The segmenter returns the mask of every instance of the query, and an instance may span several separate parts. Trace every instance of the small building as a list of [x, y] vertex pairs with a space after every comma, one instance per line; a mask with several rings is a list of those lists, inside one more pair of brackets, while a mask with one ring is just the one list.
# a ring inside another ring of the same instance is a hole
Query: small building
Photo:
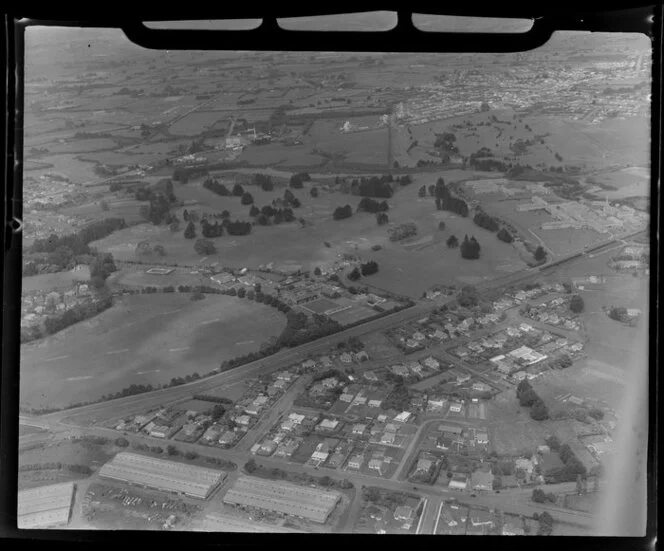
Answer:
[[345, 402], [349, 403], [353, 401], [354, 395], [353, 394], [345, 393], [343, 393], [339, 398], [339, 400]]
[[340, 361], [343, 363], [348, 364], [352, 363], [353, 359], [353, 357], [347, 352], [343, 352], [340, 357]]
[[523, 528], [519, 527], [512, 523], [504, 523], [501, 533], [502, 535], [513, 536], [525, 535], [525, 532]]
[[433, 462], [431, 460], [427, 459], [419, 459], [417, 463], [416, 470], [416, 472], [425, 472], [423, 473], [429, 472], [432, 466], [433, 466]]
[[293, 423], [298, 425], [302, 423], [305, 419], [305, 415], [301, 414], [294, 413], [290, 413], [288, 417], [288, 419], [292, 421]]
[[393, 432], [386, 432], [382, 435], [381, 439], [381, 443], [384, 444], [393, 444], [395, 440], [396, 434]]
[[376, 408], [380, 407], [382, 403], [382, 400], [372, 399], [373, 400], [369, 400], [367, 404], [369, 407]]
[[332, 431], [336, 429], [339, 424], [339, 421], [335, 419], [325, 419], [319, 423], [318, 427], [323, 430], [328, 430]]
[[494, 476], [490, 471], [475, 471], [471, 477], [471, 485], [474, 490], [479, 491], [491, 491], [493, 482]]
[[354, 354], [354, 357], [356, 361], [361, 361], [359, 362], [365, 361], [369, 359], [369, 355], [368, 354], [365, 350], [362, 350]]
[[469, 381], [471, 378], [471, 376], [467, 374], [458, 374], [456, 378], [456, 383], [458, 384], [462, 384]]
[[232, 431], [225, 431], [219, 438], [218, 443], [222, 445], [231, 445], [235, 440], [236, 436], [234, 432]]
[[427, 357], [429, 358], [424, 359], [422, 363], [428, 368], [434, 370], [435, 370], [439, 369], [440, 365], [440, 363], [436, 359], [432, 357]]
[[395, 509], [394, 516], [395, 520], [411, 521], [413, 519], [414, 513], [413, 509], [408, 506], [399, 506]]
[[369, 380], [370, 381], [378, 381], [378, 378], [374, 371], [366, 371], [363, 375], [365, 379]]
[[465, 474], [455, 473], [450, 480], [448, 486], [450, 489], [459, 490], [466, 490], [468, 482]]
[[402, 423], [406, 423], [410, 418], [412, 414], [408, 411], [404, 411], [395, 416], [394, 421]]
[[481, 382], [477, 382], [472, 385], [472, 389], [475, 391], [482, 392], [487, 392], [491, 390], [491, 388], [488, 384]]
[[356, 435], [360, 435], [364, 434], [365, 430], [366, 430], [367, 426], [366, 424], [355, 424], [352, 429], [352, 433]]
[[378, 471], [380, 475], [381, 473], [382, 475], [382, 469], [383, 461], [380, 459], [371, 459], [368, 465], [369, 469]]
[[459, 413], [463, 410], [463, 406], [462, 404], [458, 402], [453, 402], [455, 403], [450, 404], [449, 411], [455, 413]]
[[247, 415], [241, 415], [237, 417], [236, 417], [235, 421], [240, 425], [246, 426], [250, 424], [250, 417]]
[[478, 444], [485, 445], [489, 443], [489, 441], [488, 434], [486, 430], [477, 430], [475, 433], [475, 440]]
[[355, 469], [360, 469], [364, 462], [364, 458], [363, 456], [358, 454], [358, 455], [353, 456], [348, 462], [348, 468]]

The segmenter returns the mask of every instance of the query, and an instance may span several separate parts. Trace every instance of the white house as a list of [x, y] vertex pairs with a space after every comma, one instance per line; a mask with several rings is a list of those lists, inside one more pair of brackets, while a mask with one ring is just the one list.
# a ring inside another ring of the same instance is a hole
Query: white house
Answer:
[[412, 414], [408, 411], [404, 411], [395, 416], [394, 421], [405, 423], [409, 420]]

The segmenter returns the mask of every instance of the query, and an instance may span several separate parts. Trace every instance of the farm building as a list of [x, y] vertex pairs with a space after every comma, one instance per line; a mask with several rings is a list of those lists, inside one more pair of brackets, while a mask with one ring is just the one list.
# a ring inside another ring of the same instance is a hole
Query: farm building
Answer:
[[245, 476], [241, 476], [224, 496], [223, 500], [226, 504], [265, 509], [284, 514], [294, 516], [321, 523], [325, 522], [341, 497], [339, 492], [319, 490], [279, 481], [264, 480]]
[[17, 498], [18, 505], [17, 510], [17, 525], [19, 529], [38, 529], [51, 528], [68, 525], [74, 491], [74, 482], [69, 482], [20, 491]]
[[273, 524], [262, 523], [253, 521], [249, 521], [242, 518], [216, 513], [207, 515], [200, 523], [197, 527], [193, 528], [194, 531], [215, 532], [250, 533], [296, 533], [300, 531]]
[[201, 499], [207, 499], [225, 478], [226, 472], [171, 461], [158, 459], [127, 452], [121, 452], [99, 470], [99, 477], [112, 479], [165, 491], [178, 493]]

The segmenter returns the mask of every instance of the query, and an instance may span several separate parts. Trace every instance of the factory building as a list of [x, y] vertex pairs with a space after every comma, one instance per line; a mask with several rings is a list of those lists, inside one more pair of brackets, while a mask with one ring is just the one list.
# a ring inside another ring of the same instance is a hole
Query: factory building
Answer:
[[181, 494], [200, 499], [207, 499], [225, 478], [226, 473], [222, 471], [144, 456], [127, 452], [123, 452], [116, 455], [113, 460], [103, 466], [99, 472], [99, 477], [112, 479], [169, 492]]
[[42, 529], [66, 526], [69, 522], [74, 491], [74, 482], [69, 482], [20, 491], [17, 497], [18, 502], [17, 513], [17, 525], [19, 529]]
[[294, 516], [321, 523], [325, 523], [329, 515], [333, 510], [340, 499], [340, 494], [334, 491], [320, 490], [280, 481], [265, 480], [253, 477], [241, 476], [229, 490], [223, 498], [224, 503], [242, 507], [250, 507], [268, 510], [287, 515]]

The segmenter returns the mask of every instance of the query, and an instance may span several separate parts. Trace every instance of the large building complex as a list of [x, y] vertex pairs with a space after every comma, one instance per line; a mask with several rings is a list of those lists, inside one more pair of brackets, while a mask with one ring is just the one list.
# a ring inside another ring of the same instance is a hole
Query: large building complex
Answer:
[[149, 457], [127, 452], [123, 452], [116, 455], [113, 460], [103, 466], [99, 472], [99, 476], [165, 491], [177, 493], [201, 499], [207, 499], [225, 478], [225, 472], [176, 462]]
[[319, 490], [279, 481], [263, 480], [258, 478], [241, 476], [224, 496], [223, 501], [228, 504], [265, 509], [284, 514], [298, 517], [317, 522], [324, 523], [340, 499], [340, 493], [332, 491]]
[[68, 524], [74, 492], [74, 482], [70, 482], [31, 489], [18, 492], [17, 523], [19, 529], [39, 529], [60, 527]]

